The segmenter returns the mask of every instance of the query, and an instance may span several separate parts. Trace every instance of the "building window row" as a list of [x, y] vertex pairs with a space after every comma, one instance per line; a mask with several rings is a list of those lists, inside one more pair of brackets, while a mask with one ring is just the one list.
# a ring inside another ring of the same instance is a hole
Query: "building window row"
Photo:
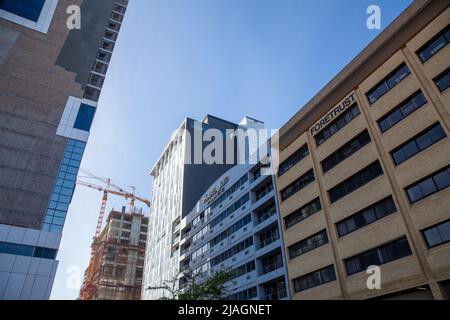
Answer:
[[62, 232], [68, 210], [73, 194], [75, 188], [76, 180], [82, 157], [86, 146], [85, 142], [78, 141], [70, 139], [65, 150], [64, 157], [60, 167], [59, 172], [48, 206], [46, 213], [44, 217], [44, 222], [42, 228], [43, 231], [60, 233]]
[[307, 186], [315, 180], [314, 170], [312, 169], [306, 173], [291, 184], [282, 190], [281, 191], [281, 199], [284, 201]]
[[262, 209], [256, 212], [256, 219], [257, 224], [259, 224], [265, 221], [277, 213], [275, 203], [271, 203], [270, 205], [266, 206]]
[[24, 245], [20, 244], [16, 244], [4, 242], [0, 242], [0, 253], [14, 255], [25, 256], [45, 259], [54, 260], [57, 254], [57, 249], [51, 249], [47, 248]]
[[283, 261], [281, 252], [277, 252], [266, 256], [262, 258], [261, 259], [261, 264], [262, 268], [261, 273], [263, 275], [274, 271], [279, 269], [283, 267]]
[[213, 267], [248, 248], [253, 245], [253, 236], [251, 236], [229, 249], [223, 252], [217, 256], [212, 259], [211, 259], [210, 263], [211, 267]]
[[273, 191], [273, 184], [271, 180], [270, 182], [265, 185], [257, 190], [256, 192], [255, 190], [255, 197], [256, 201], [258, 201], [265, 197], [265, 196]]
[[212, 228], [220, 223], [225, 219], [232, 214], [250, 200], [250, 196], [247, 192], [246, 194], [234, 203], [210, 222], [210, 227]]
[[331, 282], [336, 280], [336, 276], [335, 272], [334, 265], [329, 266], [300, 277], [293, 280], [294, 290], [296, 292], [301, 292], [309, 289], [315, 287]]
[[324, 160], [321, 163], [324, 174], [348, 158], [367, 145], [371, 142], [371, 138], [367, 130], [365, 130], [343, 146]]
[[328, 243], [328, 237], [325, 229], [318, 233], [303, 240], [293, 245], [288, 248], [289, 254], [290, 259], [293, 259], [306, 253], [322, 246]]
[[429, 127], [395, 149], [391, 153], [394, 162], [397, 166], [436, 143], [443, 139], [447, 137], [447, 136], [441, 125], [438, 123], [436, 123]]
[[409, 203], [413, 204], [442, 190], [450, 186], [450, 166], [449, 166], [417, 182], [410, 186], [405, 189], [409, 199]]
[[247, 173], [244, 175], [228, 189], [212, 203], [210, 208], [213, 209], [217, 207], [235, 192], [248, 181], [248, 175]]
[[198, 232], [193, 236], [192, 240], [194, 243], [198, 240], [204, 237], [209, 231], [209, 225], [207, 225]]
[[405, 63], [403, 63], [387, 76], [366, 94], [370, 104], [374, 103], [378, 100], [385, 94], [393, 88], [411, 73], [408, 67]]
[[401, 238], [393, 241], [350, 258], [344, 260], [348, 276], [356, 273], [367, 270], [368, 267], [373, 265], [378, 266], [403, 258], [412, 254], [408, 241], [406, 237]]
[[439, 75], [434, 79], [434, 81], [440, 92], [443, 92], [447, 90], [450, 86], [450, 68], [448, 68], [448, 69]]
[[440, 245], [450, 242], [450, 220], [449, 220], [442, 222], [424, 230], [422, 232], [428, 248], [433, 248]]
[[258, 234], [259, 240], [257, 247], [259, 249], [263, 248], [280, 239], [279, 231], [277, 227], [275, 227]]
[[230, 281], [252, 272], [256, 269], [256, 265], [254, 260], [251, 261], [242, 265], [238, 267], [233, 269], [230, 273], [231, 273]]
[[257, 297], [257, 286], [250, 288], [237, 293], [231, 295], [226, 298], [225, 300], [248, 300], [253, 299]]
[[249, 214], [244, 217], [225, 230], [211, 240], [210, 243], [211, 248], [213, 247], [222, 241], [226, 239], [232, 235], [251, 222], [251, 214]]
[[198, 249], [194, 252], [192, 253], [191, 258], [192, 260], [196, 260], [199, 256], [200, 257], [206, 253], [209, 249], [209, 244], [207, 243]]
[[358, 105], [355, 104], [337, 118], [327, 127], [314, 137], [316, 142], [316, 145], [319, 146], [321, 145], [330, 138], [343, 128], [348, 124], [361, 113]]
[[353, 192], [362, 187], [376, 178], [384, 174], [380, 164], [378, 160], [364, 169], [354, 175], [343, 182], [334, 187], [328, 191], [331, 203], [333, 203], [339, 200]]
[[422, 62], [424, 63], [427, 61], [447, 45], [450, 41], [450, 26], [448, 26], [440, 32], [428, 42], [417, 51], [417, 54]]
[[420, 90], [410, 96], [401, 103], [387, 114], [377, 121], [381, 131], [384, 133], [420, 108], [427, 103], [427, 100]]
[[280, 164], [278, 171], [278, 176], [280, 177], [290, 169], [298, 163], [307, 156], [309, 155], [309, 152], [308, 145], [306, 144], [296, 151], [287, 159]]
[[286, 229], [288, 229], [299, 223], [304, 220], [316, 213], [322, 210], [321, 202], [319, 197], [318, 197], [292, 213], [285, 218], [285, 223]]
[[360, 211], [341, 221], [336, 224], [338, 235], [341, 237], [364, 227], [393, 213], [397, 211], [394, 201], [390, 195], [389, 197], [382, 200]]

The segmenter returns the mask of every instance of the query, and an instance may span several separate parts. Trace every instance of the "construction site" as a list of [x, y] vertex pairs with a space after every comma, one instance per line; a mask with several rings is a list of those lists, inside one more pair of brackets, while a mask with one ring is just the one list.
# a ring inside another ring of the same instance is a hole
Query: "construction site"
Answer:
[[[96, 185], [79, 179], [76, 184], [95, 189], [103, 193], [102, 202], [95, 235], [91, 247], [91, 255], [89, 264], [85, 272], [79, 298], [81, 300], [140, 300], [145, 256], [145, 252], [148, 228], [148, 218], [144, 214], [142, 208], [135, 207], [135, 200], [139, 201], [149, 207], [150, 203], [147, 199], [137, 196], [133, 187], [131, 193], [112, 183], [110, 179], [101, 178], [87, 171], [83, 171], [88, 177], [101, 181], [105, 186]], [[109, 193], [121, 197], [129, 201], [129, 207], [124, 206], [119, 210], [112, 209], [107, 218], [104, 228], [102, 228]]]

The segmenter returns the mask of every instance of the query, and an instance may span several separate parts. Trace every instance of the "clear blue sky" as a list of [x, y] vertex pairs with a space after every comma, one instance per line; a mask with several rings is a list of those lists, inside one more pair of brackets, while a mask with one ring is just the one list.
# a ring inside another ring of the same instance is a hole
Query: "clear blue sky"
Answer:
[[[158, 158], [173, 130], [177, 128], [186, 116], [201, 120], [207, 113], [236, 122], [246, 115], [262, 120], [268, 128], [279, 128], [382, 31], [366, 28], [366, 8], [373, 3], [382, 7], [382, 30], [410, 4], [411, 0], [313, 0], [131, 0], [105, 84], [88, 146], [81, 167], [109, 177], [123, 186], [135, 185], [145, 197], [150, 197], [151, 187], [150, 169]], [[52, 299], [76, 299], [79, 287], [68, 286], [68, 267], [74, 266], [83, 272], [89, 262], [90, 246], [101, 202], [101, 193], [78, 186], [71, 205], [58, 258], [60, 263], [52, 295]], [[114, 206], [118, 209], [125, 202], [112, 196], [107, 210]]]

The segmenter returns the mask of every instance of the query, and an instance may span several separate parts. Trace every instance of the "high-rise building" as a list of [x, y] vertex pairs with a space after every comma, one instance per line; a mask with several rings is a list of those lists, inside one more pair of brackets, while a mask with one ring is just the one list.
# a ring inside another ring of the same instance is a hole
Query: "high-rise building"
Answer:
[[225, 284], [225, 298], [233, 300], [274, 300], [289, 299], [289, 292], [286, 285], [287, 277], [284, 250], [281, 237], [280, 218], [274, 183], [274, 177], [263, 172], [264, 166], [261, 162], [257, 164], [239, 164], [230, 169], [215, 182], [211, 186], [199, 200], [194, 209], [185, 217], [174, 222], [174, 254], [178, 255], [180, 261], [179, 268], [180, 272], [179, 285], [182, 290], [193, 276], [199, 284], [220, 271], [229, 271], [232, 277]]
[[[58, 262], [56, 258], [67, 212], [74, 191], [76, 178], [88, 138], [103, 83], [129, 0], [35, 0], [31, 1], [15, 0], [2, 0], [0, 4], [0, 299], [49, 299]], [[81, 24], [76, 23], [79, 17]]]
[[142, 209], [133, 208], [131, 212], [126, 212], [124, 207], [121, 212], [112, 210], [108, 217], [106, 225], [99, 236], [93, 242], [90, 262], [85, 274], [84, 281], [80, 293], [80, 300], [140, 300], [147, 233], [148, 218], [142, 214]]
[[[179, 129], [175, 132], [160, 158], [150, 172], [153, 177], [152, 204], [149, 222], [149, 230], [142, 296], [143, 299], [158, 299], [168, 294], [162, 290], [147, 290], [145, 288], [159, 286], [165, 281], [172, 281], [180, 272], [180, 262], [179, 247], [177, 243], [179, 239], [178, 224], [191, 212], [208, 189], [226, 172], [235, 166], [239, 159], [238, 144], [234, 136], [228, 134], [228, 130], [234, 132], [239, 129], [244, 130], [248, 128], [261, 128], [261, 123], [248, 117], [240, 124], [236, 124], [209, 115], [201, 122], [186, 117]], [[215, 131], [219, 133], [222, 142], [220, 159], [211, 163], [205, 162], [203, 156], [211, 142], [205, 136]]]
[[[450, 293], [450, 47], [450, 1], [417, 0], [409, 7], [286, 124], [280, 130], [280, 161], [276, 182], [280, 205], [289, 279], [293, 299], [441, 299], [448, 298]], [[377, 288], [377, 277], [381, 284]]]

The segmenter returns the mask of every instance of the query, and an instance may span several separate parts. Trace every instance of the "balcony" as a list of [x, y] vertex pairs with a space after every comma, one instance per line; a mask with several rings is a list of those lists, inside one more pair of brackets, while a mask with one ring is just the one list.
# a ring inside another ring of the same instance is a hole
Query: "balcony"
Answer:
[[268, 246], [276, 241], [280, 239], [279, 236], [274, 236], [267, 238], [260, 242], [256, 245], [256, 249], [258, 250]]
[[287, 291], [284, 289], [283, 289], [276, 292], [265, 295], [264, 299], [267, 300], [281, 300], [285, 298], [287, 298]]

